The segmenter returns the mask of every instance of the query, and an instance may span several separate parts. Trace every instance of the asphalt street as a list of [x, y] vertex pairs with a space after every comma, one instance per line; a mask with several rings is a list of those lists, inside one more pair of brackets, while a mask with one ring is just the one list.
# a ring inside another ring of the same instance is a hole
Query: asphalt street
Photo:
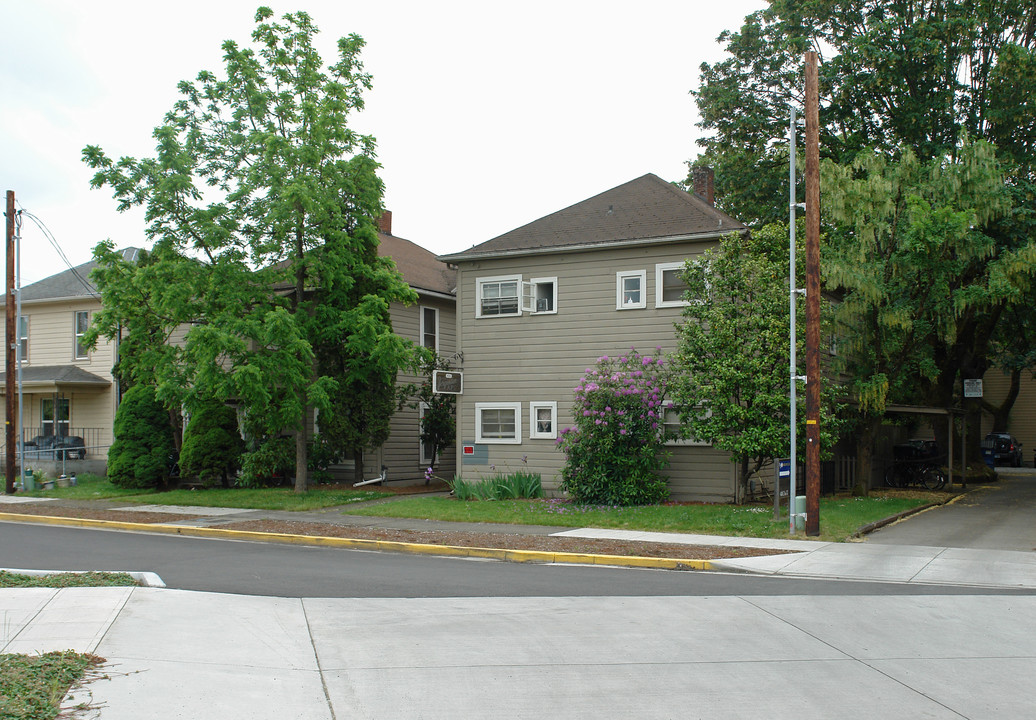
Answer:
[[493, 561], [209, 539], [88, 529], [0, 523], [0, 567], [29, 568], [44, 570], [105, 570], [148, 571], [158, 573], [169, 588], [279, 597], [503, 597], [733, 595], [815, 595], [1011, 593], [1018, 590], [960, 588], [952, 586], [909, 586], [896, 584], [817, 579], [810, 580], [692, 571], [673, 571], [570, 565], [515, 564]]

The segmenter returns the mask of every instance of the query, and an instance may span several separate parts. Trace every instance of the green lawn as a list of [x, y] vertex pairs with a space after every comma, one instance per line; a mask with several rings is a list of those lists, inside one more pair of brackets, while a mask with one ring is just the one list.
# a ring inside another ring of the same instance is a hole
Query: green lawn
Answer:
[[362, 490], [344, 490], [338, 487], [311, 486], [309, 492], [297, 494], [290, 487], [266, 488], [215, 488], [199, 490], [188, 490], [184, 489], [162, 492], [120, 488], [113, 485], [101, 476], [85, 474], [78, 477], [78, 486], [37, 491], [25, 494], [30, 497], [43, 497], [73, 499], [116, 499], [130, 503], [219, 507], [296, 511], [303, 511], [348, 504], [385, 497], [387, 491], [366, 489]]
[[[349, 509], [350, 514], [383, 517], [408, 517], [450, 521], [547, 525], [551, 526], [613, 528], [648, 531], [712, 534], [734, 536], [784, 538], [789, 537], [787, 516], [777, 522], [773, 518], [772, 506], [754, 505], [740, 506], [713, 504], [691, 505], [664, 505], [627, 508], [603, 507], [581, 507], [562, 500], [458, 501], [449, 497], [402, 498], [394, 502]], [[867, 498], [821, 498], [821, 540], [843, 541], [864, 525], [924, 504], [944, 495], [897, 497], [891, 494], [873, 494]]]
[[[580, 507], [563, 500], [460, 501], [442, 497], [397, 497], [382, 489], [351, 490], [333, 486], [313, 486], [307, 493], [297, 494], [289, 487], [253, 489], [240, 488], [146, 492], [116, 488], [101, 476], [80, 476], [79, 486], [33, 492], [32, 496], [80, 499], [116, 498], [127, 503], [177, 505], [299, 511], [346, 505], [391, 496], [393, 502], [351, 507], [345, 512], [366, 516], [401, 517], [468, 522], [530, 524], [569, 527], [592, 527], [652, 531], [783, 538], [789, 536], [787, 519], [773, 521], [771, 505], [667, 505], [625, 508]], [[821, 498], [821, 540], [842, 541], [864, 525], [912, 508], [947, 497], [945, 493], [879, 491], [866, 498]]]
[[44, 575], [31, 575], [15, 573], [7, 571], [0, 571], [0, 588], [51, 587], [63, 588], [68, 587], [99, 587], [134, 586], [138, 584], [134, 578], [127, 573], [111, 572], [55, 573]]
[[7, 720], [47, 720], [57, 717], [61, 701], [71, 686], [82, 679], [90, 669], [103, 663], [104, 659], [88, 654], [77, 653], [69, 650], [38, 655], [10, 654], [0, 656], [0, 718]]

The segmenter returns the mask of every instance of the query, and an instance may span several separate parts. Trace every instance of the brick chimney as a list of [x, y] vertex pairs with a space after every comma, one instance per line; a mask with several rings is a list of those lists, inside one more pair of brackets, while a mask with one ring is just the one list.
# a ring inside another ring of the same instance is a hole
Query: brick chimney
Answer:
[[378, 226], [379, 232], [388, 235], [392, 234], [392, 212], [387, 210], [378, 218]]
[[714, 205], [715, 200], [714, 189], [714, 171], [708, 167], [693, 167], [692, 174], [693, 190], [695, 194], [702, 198], [710, 205]]

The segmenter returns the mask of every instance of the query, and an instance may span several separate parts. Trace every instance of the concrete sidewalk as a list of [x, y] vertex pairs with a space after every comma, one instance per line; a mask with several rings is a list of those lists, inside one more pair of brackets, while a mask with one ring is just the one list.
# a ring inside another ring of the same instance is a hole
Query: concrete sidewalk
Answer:
[[246, 719], [419, 718], [430, 720], [555, 717], [595, 720], [692, 717], [808, 720], [892, 718], [1029, 718], [1032, 713], [1032, 673], [1036, 660], [1036, 596], [878, 596], [352, 599], [290, 599], [142, 588], [0, 589], [0, 653], [73, 649], [106, 657], [103, 676], [65, 698], [65, 707], [87, 704], [74, 717], [119, 720], [145, 717]]

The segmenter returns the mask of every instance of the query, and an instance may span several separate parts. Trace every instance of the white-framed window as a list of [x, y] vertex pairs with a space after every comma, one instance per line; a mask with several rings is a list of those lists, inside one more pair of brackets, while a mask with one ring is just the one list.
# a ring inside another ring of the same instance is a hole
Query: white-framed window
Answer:
[[480, 278], [476, 279], [477, 293], [476, 317], [487, 317], [516, 316], [521, 314], [520, 294], [521, 290], [521, 275]]
[[424, 347], [431, 349], [438, 352], [439, 346], [439, 309], [432, 307], [420, 306], [420, 344]]
[[[663, 426], [667, 434], [673, 433], [679, 435], [683, 424], [680, 417], [680, 409], [676, 407], [665, 409], [663, 415]], [[693, 438], [678, 438], [666, 440], [666, 445], [699, 446], [711, 446], [710, 442], [697, 440]]]
[[656, 277], [655, 281], [656, 293], [656, 307], [682, 307], [689, 303], [683, 298], [688, 286], [680, 276], [685, 266], [685, 262], [670, 262], [656, 264]]
[[557, 439], [557, 401], [538, 401], [529, 403], [529, 439]]
[[618, 310], [637, 309], [642, 309], [646, 307], [646, 270], [636, 270], [634, 271], [621, 271], [616, 273], [616, 306]]
[[487, 444], [521, 444], [521, 403], [475, 403], [476, 442]]
[[29, 341], [29, 320], [28, 316], [23, 315], [19, 317], [18, 330], [18, 339], [20, 355], [20, 359], [23, 363], [28, 360]]
[[533, 314], [557, 314], [557, 277], [535, 278], [522, 283], [522, 311]]
[[89, 326], [89, 311], [76, 311], [74, 314], [74, 359], [88, 359], [89, 353], [82, 341], [85, 334]]
[[434, 465], [434, 459], [431, 452], [432, 449], [430, 444], [426, 444], [421, 437], [421, 426], [426, 413], [429, 408], [427, 403], [422, 402], [419, 405], [418, 417], [419, 421], [418, 426], [419, 448], [419, 461], [422, 467], [425, 468]]
[[45, 436], [57, 435], [62, 437], [69, 435], [70, 425], [70, 399], [61, 397], [55, 398], [41, 398], [41, 434]]

